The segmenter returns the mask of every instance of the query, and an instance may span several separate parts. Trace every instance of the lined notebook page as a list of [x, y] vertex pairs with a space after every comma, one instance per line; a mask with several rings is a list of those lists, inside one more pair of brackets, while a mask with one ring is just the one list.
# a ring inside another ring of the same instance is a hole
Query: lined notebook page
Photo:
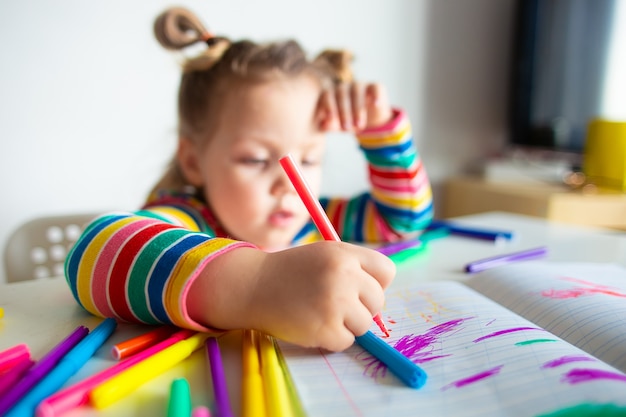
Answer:
[[[384, 339], [424, 369], [429, 376], [425, 386], [417, 390], [405, 386], [380, 363], [356, 344], [340, 354], [301, 348], [282, 342], [280, 346], [306, 412], [310, 416], [481, 416], [535, 416], [556, 412], [568, 407], [591, 403], [612, 404], [626, 408], [626, 375], [574, 347], [459, 283], [452, 282], [419, 283], [409, 288], [396, 288], [388, 290], [383, 316], [391, 332], [391, 337]], [[378, 336], [381, 332], [373, 325], [371, 329]]]
[[509, 265], [483, 272], [470, 279], [468, 285], [472, 287], [533, 322], [619, 369], [626, 373], [626, 269], [618, 265], [601, 263], [567, 263], [530, 262]]

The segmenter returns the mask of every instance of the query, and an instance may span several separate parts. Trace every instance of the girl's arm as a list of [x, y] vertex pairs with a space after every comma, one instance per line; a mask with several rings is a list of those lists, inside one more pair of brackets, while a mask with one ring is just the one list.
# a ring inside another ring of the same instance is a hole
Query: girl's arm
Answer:
[[378, 84], [361, 85], [354, 82], [347, 87], [340, 87], [332, 93], [325, 93], [320, 101], [326, 117], [322, 119], [322, 127], [329, 130], [336, 129], [356, 132], [357, 138], [367, 160], [371, 190], [349, 200], [337, 199], [321, 199], [322, 204], [343, 240], [362, 242], [392, 241], [414, 236], [429, 224], [433, 216], [433, 199], [429, 180], [414, 142], [410, 123], [404, 111], [390, 107], [384, 88]]
[[362, 335], [371, 327], [373, 316], [382, 309], [384, 302], [384, 290], [391, 282], [395, 274], [395, 266], [389, 258], [373, 250], [342, 242], [325, 242], [313, 243], [277, 252], [268, 253], [252, 248], [239, 248], [216, 258], [201, 272], [192, 286], [188, 301], [190, 315], [195, 321], [226, 329], [252, 328], [271, 334], [283, 340], [307, 347], [320, 347], [337, 352], [353, 345], [355, 335]]
[[365, 232], [374, 227], [376, 221], [375, 216], [380, 216], [384, 222], [378, 229], [384, 232], [387, 225], [396, 235], [402, 236], [423, 230], [433, 218], [433, 204], [430, 182], [415, 144], [409, 119], [403, 110], [394, 109], [392, 119], [386, 124], [361, 131], [356, 136], [368, 162], [369, 178], [372, 187], [370, 193], [371, 199], [374, 206], [372, 215], [365, 219], [361, 229]]
[[186, 306], [186, 300], [191, 284], [201, 269], [215, 257], [239, 247], [251, 247], [248, 243], [213, 237], [205, 233], [189, 230], [195, 223], [185, 210], [167, 206], [166, 210], [142, 211], [140, 215], [133, 213], [115, 213], [102, 216], [94, 220], [85, 230], [68, 255], [65, 264], [66, 279], [77, 302], [92, 314], [103, 317], [112, 317], [125, 321], [152, 324], [168, 324], [205, 331], [207, 327], [190, 319]]
[[150, 324], [169, 324], [201, 331], [249, 328], [260, 330], [295, 344], [337, 350], [345, 349], [354, 342], [354, 336], [364, 334], [372, 323], [372, 318], [384, 305], [384, 290], [395, 276], [395, 267], [388, 258], [372, 250], [340, 242], [322, 242], [273, 253], [266, 253], [247, 243], [218, 238], [164, 221], [164, 214], [177, 219], [175, 206], [162, 211], [143, 211], [142, 215], [123, 213], [105, 215], [92, 221], [66, 259], [66, 277], [73, 294], [79, 304], [94, 315]]

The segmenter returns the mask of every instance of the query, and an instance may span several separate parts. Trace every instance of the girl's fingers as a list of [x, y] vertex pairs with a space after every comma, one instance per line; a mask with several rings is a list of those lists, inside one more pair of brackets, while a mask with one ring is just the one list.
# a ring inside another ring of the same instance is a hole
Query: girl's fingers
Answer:
[[385, 298], [383, 289], [377, 280], [368, 275], [361, 283], [359, 295], [359, 303], [368, 310], [370, 321], [373, 316], [381, 311], [384, 305]]
[[353, 340], [355, 336], [360, 336], [364, 334], [368, 331], [371, 326], [373, 322], [373, 316], [367, 308], [361, 304], [353, 308], [346, 317], [344, 321], [344, 326], [349, 330], [352, 335]]
[[345, 83], [343, 83], [336, 86], [335, 91], [335, 98], [336, 102], [337, 112], [342, 130], [351, 130], [353, 123], [352, 112], [351, 99], [349, 85]]
[[365, 96], [366, 106], [368, 111], [375, 111], [377, 105], [381, 98], [380, 96], [385, 94], [382, 90], [382, 86], [379, 84], [373, 83], [367, 85], [365, 89]]
[[345, 325], [340, 325], [339, 328], [327, 328], [323, 333], [319, 335], [320, 337], [317, 342], [316, 345], [328, 350], [337, 352], [345, 350], [353, 344], [355, 340], [355, 334]]
[[389, 103], [387, 93], [382, 84], [374, 83], [372, 84], [368, 84], [365, 89], [365, 104], [367, 111], [367, 127], [374, 127], [381, 126], [389, 122], [393, 116], [393, 112]]
[[336, 130], [340, 128], [337, 112], [337, 106], [335, 100], [334, 94], [328, 90], [324, 90], [320, 97], [319, 106], [319, 124], [321, 129], [325, 131], [332, 130]]
[[365, 84], [357, 82], [351, 83], [343, 83], [336, 85], [332, 91], [324, 91], [320, 97], [321, 119], [320, 127], [325, 130], [359, 131], [367, 128], [380, 126], [392, 119], [392, 111], [387, 98], [387, 94], [382, 84], [374, 83]]
[[382, 288], [386, 289], [392, 281], [396, 273], [396, 268], [394, 262], [388, 257], [372, 249], [361, 247], [354, 245], [360, 251], [359, 256], [359, 260], [361, 264], [361, 268], [368, 274], [375, 279]]
[[366, 114], [365, 89], [363, 85], [356, 82], [351, 84], [350, 90], [351, 98], [352, 115], [354, 126], [357, 130], [361, 130], [365, 128], [366, 122]]

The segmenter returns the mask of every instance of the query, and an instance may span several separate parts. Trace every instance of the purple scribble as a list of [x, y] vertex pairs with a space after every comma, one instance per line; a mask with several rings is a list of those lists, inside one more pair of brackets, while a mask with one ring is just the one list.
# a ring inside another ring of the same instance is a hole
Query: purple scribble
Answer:
[[570, 363], [574, 362], [589, 361], [595, 361], [597, 360], [589, 356], [579, 355], [568, 355], [549, 361], [545, 363], [541, 366], [542, 369], [553, 368], [561, 366]]
[[599, 380], [612, 380], [626, 382], [626, 375], [615, 372], [593, 369], [572, 369], [565, 374], [560, 382], [565, 382], [571, 384], [575, 384]]
[[447, 385], [441, 388], [442, 390], [446, 390], [453, 387], [457, 388], [461, 388], [467, 385], [469, 385], [482, 380], [489, 377], [496, 375], [499, 373], [503, 366], [504, 365], [500, 365], [493, 368], [465, 378], [458, 380]]
[[485, 324], [485, 326], [489, 326], [490, 325], [497, 320], [495, 318], [491, 320]]
[[474, 340], [472, 341], [475, 343], [494, 337], [515, 332], [523, 331], [528, 330], [536, 330], [545, 331], [544, 329], [531, 327], [520, 327], [518, 328], [514, 328], [497, 331], [481, 337]]
[[404, 336], [396, 342], [394, 346], [396, 349], [416, 363], [420, 363], [428, 358], [433, 349], [433, 344], [438, 341], [440, 337], [444, 335], [448, 336], [454, 334], [460, 330], [460, 325], [468, 318], [459, 318], [434, 326], [423, 334], [419, 335], [408, 335]]
[[[461, 318], [449, 321], [432, 327], [423, 334], [417, 335], [407, 335], [402, 337], [394, 344], [394, 348], [415, 363], [422, 363], [450, 356], [446, 354], [437, 354], [437, 350], [434, 346], [442, 336], [449, 336], [454, 334], [462, 329], [461, 325], [467, 320], [471, 318]], [[386, 376], [387, 367], [367, 352], [363, 352], [357, 355], [357, 358], [365, 362], [365, 374], [369, 373], [374, 378]]]

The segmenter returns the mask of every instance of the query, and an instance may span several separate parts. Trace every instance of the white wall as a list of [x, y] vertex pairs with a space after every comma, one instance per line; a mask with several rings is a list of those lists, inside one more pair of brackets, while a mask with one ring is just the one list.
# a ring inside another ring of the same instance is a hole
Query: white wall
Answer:
[[[176, 58], [157, 45], [152, 33], [153, 18], [168, 5], [179, 4], [197, 12], [211, 30], [236, 39], [244, 37], [260, 40], [294, 37], [313, 55], [326, 47], [346, 47], [356, 53], [355, 71], [362, 80], [378, 80], [386, 84], [393, 101], [408, 111], [414, 125], [416, 139], [435, 187], [447, 176], [463, 171], [480, 157], [499, 149], [505, 137], [505, 92], [512, 0], [316, 0], [295, 2], [288, 0], [243, 1], [190, 0], [174, 2], [159, 0], [54, 0], [0, 1], [0, 186], [4, 193], [0, 209], [0, 250], [12, 229], [31, 217], [48, 214], [137, 208], [168, 161], [175, 144], [175, 97], [179, 74]], [[324, 190], [331, 193], [348, 193], [365, 187], [363, 164], [352, 139], [339, 135], [334, 139], [328, 156]]]

